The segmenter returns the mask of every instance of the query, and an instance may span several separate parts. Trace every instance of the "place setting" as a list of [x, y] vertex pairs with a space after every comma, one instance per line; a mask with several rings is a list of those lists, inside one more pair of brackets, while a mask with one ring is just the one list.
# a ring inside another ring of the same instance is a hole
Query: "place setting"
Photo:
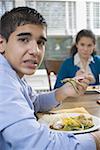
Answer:
[[39, 123], [41, 124], [41, 123], [46, 125], [51, 131], [56, 132], [63, 132], [68, 133], [79, 134], [83, 133], [92, 132], [99, 129], [100, 127], [100, 118], [90, 114], [88, 112], [84, 107], [81, 107], [77, 108], [67, 109], [53, 110], [51, 111], [46, 114], [42, 114], [38, 120]]

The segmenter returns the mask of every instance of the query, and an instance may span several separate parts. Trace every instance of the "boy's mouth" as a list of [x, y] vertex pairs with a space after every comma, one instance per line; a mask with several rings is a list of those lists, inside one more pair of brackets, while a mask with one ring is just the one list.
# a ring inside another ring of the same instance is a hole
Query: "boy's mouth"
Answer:
[[36, 69], [38, 66], [38, 62], [35, 60], [26, 60], [24, 61], [23, 61], [26, 67], [30, 68], [31, 69]]

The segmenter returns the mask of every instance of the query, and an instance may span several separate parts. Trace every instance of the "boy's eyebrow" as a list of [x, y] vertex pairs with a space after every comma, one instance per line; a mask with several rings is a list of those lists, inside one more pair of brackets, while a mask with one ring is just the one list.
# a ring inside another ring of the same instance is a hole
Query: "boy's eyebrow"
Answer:
[[26, 35], [31, 36], [31, 33], [27, 32], [25, 32], [17, 34], [17, 36], [28, 36]]
[[[20, 36], [31, 36], [31, 33], [29, 32], [25, 32], [17, 34], [18, 38]], [[40, 36], [40, 39], [44, 39], [42, 40], [47, 41], [47, 38], [43, 37], [45, 36]]]

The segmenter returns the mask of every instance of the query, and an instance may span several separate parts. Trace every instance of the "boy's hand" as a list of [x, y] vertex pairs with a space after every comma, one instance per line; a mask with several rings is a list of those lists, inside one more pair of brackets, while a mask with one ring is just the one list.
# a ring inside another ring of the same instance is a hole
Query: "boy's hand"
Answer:
[[78, 76], [74, 78], [69, 79], [65, 79], [62, 81], [66, 82], [65, 81], [67, 82], [61, 87], [55, 90], [55, 95], [57, 100], [60, 102], [67, 98], [68, 97], [77, 97], [81, 95], [83, 95], [86, 90], [88, 86], [93, 80], [93, 76], [89, 75], [86, 75], [82, 77], [79, 76], [78, 78]]

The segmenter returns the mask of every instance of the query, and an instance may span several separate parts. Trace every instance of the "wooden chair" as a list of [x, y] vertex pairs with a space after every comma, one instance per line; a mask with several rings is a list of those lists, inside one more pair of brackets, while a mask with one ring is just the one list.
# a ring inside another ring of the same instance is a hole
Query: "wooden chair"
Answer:
[[54, 75], [57, 75], [58, 71], [60, 67], [63, 62], [63, 60], [51, 59], [44, 59], [44, 65], [47, 73], [49, 86], [50, 92], [52, 89], [51, 79], [50, 76], [53, 71]]

